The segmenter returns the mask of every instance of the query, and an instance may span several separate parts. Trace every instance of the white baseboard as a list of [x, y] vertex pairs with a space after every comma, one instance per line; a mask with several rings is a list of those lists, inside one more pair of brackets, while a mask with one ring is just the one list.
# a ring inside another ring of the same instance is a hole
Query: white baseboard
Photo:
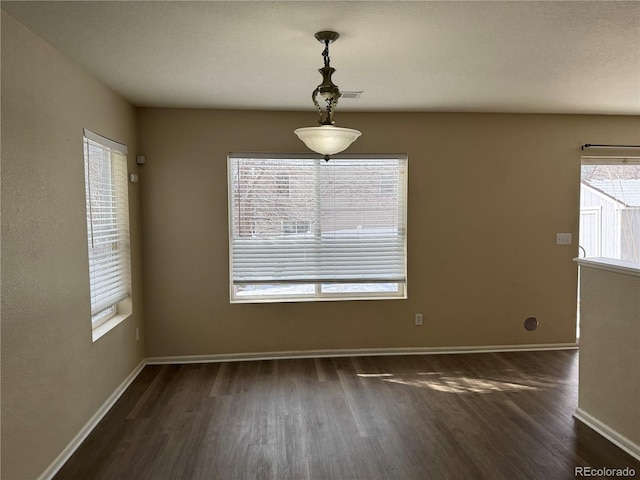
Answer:
[[640, 461], [640, 446], [588, 413], [578, 407], [574, 413], [574, 417], [591, 428], [611, 442], [613, 443], [633, 457]]
[[48, 480], [52, 479], [84, 441], [128, 387], [134, 380], [146, 365], [146, 360], [142, 360], [141, 362], [118, 387], [84, 426], [74, 438], [40, 477], [37, 480]]
[[229, 354], [171, 356], [151, 357], [147, 358], [147, 365], [167, 364], [208, 363], [222, 362], [307, 358], [332, 357], [369, 356], [401, 355], [453, 354], [522, 351], [532, 351], [578, 349], [578, 343], [560, 343], [558, 344], [538, 344], [479, 346], [431, 347], [384, 348], [364, 349], [345, 349], [265, 352]]

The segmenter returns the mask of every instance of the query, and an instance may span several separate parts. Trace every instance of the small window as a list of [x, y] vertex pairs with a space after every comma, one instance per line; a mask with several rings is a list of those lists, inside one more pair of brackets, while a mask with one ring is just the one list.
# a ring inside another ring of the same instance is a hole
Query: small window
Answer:
[[228, 161], [230, 202], [230, 285], [232, 302], [295, 301], [383, 298], [406, 298], [406, 207], [407, 155], [363, 156], [336, 156], [329, 161], [297, 155], [230, 154]]
[[[126, 147], [111, 140], [89, 131], [84, 130], [84, 155], [86, 207], [91, 313], [95, 340], [126, 317], [130, 312], [130, 294], [131, 284], [129, 218]], [[118, 320], [109, 324], [110, 319]]]

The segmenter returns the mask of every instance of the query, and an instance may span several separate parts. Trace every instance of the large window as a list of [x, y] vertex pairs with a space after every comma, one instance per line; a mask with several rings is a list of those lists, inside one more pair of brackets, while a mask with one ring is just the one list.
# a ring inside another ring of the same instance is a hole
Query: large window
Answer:
[[85, 129], [84, 134], [84, 150], [86, 209], [92, 325], [95, 330], [117, 315], [128, 313], [122, 304], [130, 295], [131, 276], [130, 271], [130, 254], [129, 219], [126, 147]]
[[231, 302], [322, 300], [406, 297], [406, 213], [407, 155], [363, 156], [338, 156], [327, 162], [321, 159], [296, 155], [231, 154], [228, 160], [229, 190]]
[[640, 264], [640, 159], [625, 157], [583, 157], [581, 175], [580, 232], [580, 244], [584, 257], [605, 257]]

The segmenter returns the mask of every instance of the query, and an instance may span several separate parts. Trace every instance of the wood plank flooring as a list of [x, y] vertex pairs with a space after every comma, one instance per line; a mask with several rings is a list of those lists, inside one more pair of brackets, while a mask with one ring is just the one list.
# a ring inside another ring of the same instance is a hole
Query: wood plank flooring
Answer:
[[155, 366], [147, 366], [54, 479], [129, 480], [307, 479], [418, 480], [460, 479], [515, 480], [521, 479], [550, 480], [573, 479], [575, 466], [634, 468], [640, 479], [640, 463], [571, 417], [577, 403], [577, 350], [563, 351], [300, 359]]

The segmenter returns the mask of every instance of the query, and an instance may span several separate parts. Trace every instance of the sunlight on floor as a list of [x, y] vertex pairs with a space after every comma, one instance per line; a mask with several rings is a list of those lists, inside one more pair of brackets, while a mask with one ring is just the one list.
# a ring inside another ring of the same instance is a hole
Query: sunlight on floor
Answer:
[[468, 393], [484, 393], [528, 391], [554, 387], [559, 384], [546, 376], [536, 375], [523, 379], [475, 378], [463, 375], [445, 374], [433, 372], [408, 375], [397, 375], [386, 373], [357, 373], [359, 377], [369, 378], [378, 377], [383, 381], [416, 387], [427, 388], [441, 392], [461, 394]]

